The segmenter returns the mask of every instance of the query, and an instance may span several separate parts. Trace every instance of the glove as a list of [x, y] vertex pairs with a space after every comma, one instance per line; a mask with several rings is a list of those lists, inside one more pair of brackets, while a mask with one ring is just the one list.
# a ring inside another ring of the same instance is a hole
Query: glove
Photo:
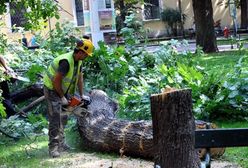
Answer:
[[89, 105], [91, 102], [91, 100], [89, 96], [87, 96], [83, 95], [82, 97], [81, 95], [82, 102], [83, 100], [85, 105]]
[[63, 105], [68, 105], [69, 103], [67, 99], [63, 96], [61, 99], [62, 106]]

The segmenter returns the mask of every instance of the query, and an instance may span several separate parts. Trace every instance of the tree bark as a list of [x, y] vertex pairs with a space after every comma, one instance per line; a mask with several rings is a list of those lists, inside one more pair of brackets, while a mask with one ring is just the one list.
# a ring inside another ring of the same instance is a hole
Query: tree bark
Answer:
[[241, 28], [246, 29], [248, 28], [248, 4], [247, 0], [240, 0], [241, 10]]
[[88, 107], [89, 113], [83, 117], [78, 117], [78, 122], [80, 134], [82, 136], [84, 144], [85, 145], [90, 148], [103, 151], [113, 151], [118, 153], [122, 156], [123, 155], [128, 155], [137, 157], [152, 158], [153, 156], [152, 130], [152, 126], [151, 121], [139, 121], [133, 122], [126, 120], [119, 120], [115, 118], [115, 113], [118, 107], [118, 104], [109, 98], [104, 92], [97, 90], [93, 90], [90, 94], [91, 99], [91, 103]]
[[182, 9], [182, 5], [181, 0], [178, 0], [178, 4], [179, 10], [181, 17], [180, 27], [183, 38], [185, 37], [184, 28], [184, 23]]
[[192, 110], [192, 103], [191, 90], [177, 90], [151, 96], [151, 108], [153, 127], [153, 132], [155, 152], [155, 165], [158, 165], [163, 168], [167, 167], [174, 168], [199, 168], [199, 164], [200, 162], [197, 151], [194, 147], [195, 141], [194, 133], [195, 129], [195, 125]]
[[19, 103], [24, 101], [33, 97], [38, 97], [43, 96], [43, 85], [39, 84], [35, 84], [31, 85], [26, 88], [19, 90], [16, 91], [10, 94], [10, 98], [11, 102], [15, 103]]
[[[152, 121], [135, 121], [121, 120], [116, 118], [115, 114], [118, 108], [118, 104], [114, 101], [108, 97], [106, 93], [100, 90], [93, 90], [89, 95], [91, 99], [91, 103], [88, 107], [88, 113], [84, 113], [85, 115], [77, 118], [79, 131], [82, 138], [82, 141], [86, 147], [102, 151], [111, 151], [116, 152], [121, 154], [119, 155], [127, 155], [136, 157], [149, 158], [153, 158], [154, 154], [153, 136]], [[204, 129], [207, 123], [205, 122], [196, 122], [198, 129]], [[225, 151], [221, 151], [215, 151], [218, 155], [216, 156], [222, 155]], [[204, 157], [204, 151], [200, 154]], [[212, 153], [212, 156], [215, 156], [215, 153]]]
[[211, 0], [201, 0], [203, 1], [196, 0], [192, 0], [193, 4], [194, 17], [195, 21], [196, 31], [196, 43], [197, 47], [198, 45], [202, 47], [204, 52], [209, 53], [218, 51], [215, 33], [214, 27], [213, 12], [212, 4]]

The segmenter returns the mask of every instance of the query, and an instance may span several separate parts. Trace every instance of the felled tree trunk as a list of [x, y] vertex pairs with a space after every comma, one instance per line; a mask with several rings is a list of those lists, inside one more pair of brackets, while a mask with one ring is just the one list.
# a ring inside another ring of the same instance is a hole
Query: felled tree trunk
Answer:
[[[100, 90], [92, 90], [89, 95], [92, 101], [88, 108], [88, 112], [82, 117], [77, 117], [79, 131], [83, 142], [85, 146], [98, 150], [107, 151], [111, 151], [115, 152], [120, 153], [121, 156], [126, 155], [139, 157], [146, 158], [153, 158], [154, 156], [153, 134], [152, 125], [152, 121], [135, 121], [121, 120], [116, 118], [115, 114], [118, 108], [118, 104], [114, 101], [108, 97], [106, 93]], [[200, 122], [195, 126], [199, 128], [204, 128], [204, 122]]]
[[10, 98], [11, 102], [15, 103], [19, 103], [27, 100], [28, 99], [32, 98], [33, 97], [39, 97], [43, 96], [43, 85], [39, 84], [35, 84], [31, 85], [26, 88], [24, 88], [20, 90], [18, 90], [14, 92], [10, 93]]
[[154, 145], [155, 151], [154, 155], [155, 165], [159, 165], [159, 166], [164, 168], [168, 167], [179, 168], [185, 167], [186, 168], [198, 168], [200, 164], [198, 153], [194, 146], [195, 142], [195, 124], [193, 115], [192, 110], [192, 103], [191, 90], [176, 90], [155, 95], [151, 96], [151, 109], [153, 125]]
[[[8, 117], [9, 117], [16, 114], [20, 114], [23, 116], [25, 116], [25, 112], [29, 111], [31, 109], [44, 100], [43, 95], [43, 85], [39, 84], [35, 84], [19, 90], [15, 91], [14, 91], [11, 93], [9, 93], [8, 84], [6, 81], [6, 86], [4, 87], [1, 86], [1, 90], [2, 88], [5, 94], [3, 96], [4, 100], [3, 101], [3, 105], [4, 105], [7, 116]], [[30, 104], [26, 106], [28, 107], [24, 107], [21, 109], [17, 109], [14, 105], [28, 100], [32, 101], [34, 102], [30, 102]], [[35, 97], [39, 98], [37, 100], [33, 100], [30, 98], [37, 98]]]
[[99, 150], [106, 151], [112, 151], [120, 153], [122, 155], [128, 155], [149, 158], [153, 158], [153, 145], [152, 126], [151, 121], [141, 121], [133, 122], [125, 120], [119, 120], [115, 118], [115, 113], [118, 108], [118, 104], [112, 100], [103, 92], [99, 90], [93, 90], [90, 95], [92, 102], [88, 107], [89, 113], [83, 117], [78, 118], [78, 122], [80, 133], [86, 146]]

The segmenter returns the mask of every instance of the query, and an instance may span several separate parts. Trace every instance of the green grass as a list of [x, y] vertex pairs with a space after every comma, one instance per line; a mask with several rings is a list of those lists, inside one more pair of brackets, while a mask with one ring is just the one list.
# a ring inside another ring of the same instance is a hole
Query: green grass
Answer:
[[[48, 150], [48, 136], [46, 135], [42, 135], [40, 136], [27, 138], [23, 138], [16, 142], [3, 136], [0, 136], [1, 143], [0, 146], [0, 168], [2, 164], [6, 167], [31, 168], [38, 167], [52, 167], [56, 166], [61, 163], [56, 163], [52, 161], [50, 157], [49, 159]], [[80, 146], [81, 142], [79, 135], [76, 132], [72, 131], [71, 132], [67, 132], [66, 136], [68, 137], [68, 144], [69, 144], [74, 148], [73, 152], [78, 153], [76, 152], [82, 151]]]
[[[1, 137], [1, 141], [5, 140], [4, 141], [4, 143], [0, 145], [0, 165], [7, 167], [37, 167], [42, 162], [48, 159], [48, 155], [47, 148], [48, 140], [47, 136], [40, 136], [35, 139], [33, 136], [31, 140], [30, 140], [26, 138], [18, 141], [17, 142], [6, 139], [3, 138], [5, 137]], [[47, 167], [49, 166], [45, 163], [40, 166]]]
[[[232, 162], [237, 163], [243, 168], [248, 168], [248, 147], [233, 147], [231, 148], [226, 148], [226, 151], [223, 157], [221, 157], [225, 160]], [[224, 121], [220, 121], [216, 124], [221, 128], [247, 128], [248, 130], [248, 122], [237, 122], [227, 121], [229, 122]]]
[[244, 55], [245, 61], [246, 59], [245, 64], [247, 68], [248, 66], [248, 64], [247, 57], [248, 59], [247, 51], [226, 51], [224, 52], [223, 52], [207, 54], [205, 56], [201, 57], [197, 57], [196, 60], [199, 61], [199, 64], [204, 67], [205, 67], [205, 70], [209, 72], [213, 72], [215, 71], [219, 73], [220, 72], [227, 72], [235, 66], [240, 58]]
[[68, 158], [70, 161], [70, 155], [74, 154], [79, 153], [93, 154], [99, 158], [106, 159], [114, 160], [119, 157], [117, 154], [109, 153], [99, 152], [89, 149], [83, 148], [82, 141], [80, 137], [78, 132], [67, 129], [66, 134], [67, 143], [74, 149], [70, 153], [64, 154], [58, 159], [51, 159], [48, 154], [48, 136], [46, 135], [36, 136], [38, 137], [23, 138], [16, 142], [10, 139], [3, 136], [4, 135], [0, 136], [0, 167], [7, 167], [28, 168], [44, 168], [65, 167], [68, 163]]
[[247, 43], [248, 41], [247, 39], [245, 39], [238, 41], [240, 40], [235, 40], [234, 38], [233, 42], [229, 37], [229, 39], [217, 40], [217, 45], [229, 45], [234, 44], [232, 45], [236, 46], [238, 42]]

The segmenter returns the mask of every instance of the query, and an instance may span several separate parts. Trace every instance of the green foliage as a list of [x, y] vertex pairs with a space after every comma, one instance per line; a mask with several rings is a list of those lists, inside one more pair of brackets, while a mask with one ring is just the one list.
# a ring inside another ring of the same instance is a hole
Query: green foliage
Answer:
[[56, 29], [51, 30], [49, 36], [50, 34], [49, 38], [44, 41], [42, 41], [41, 46], [43, 48], [53, 53], [60, 54], [67, 52], [72, 49], [74, 49], [76, 40], [78, 40], [74, 37], [76, 37], [80, 38], [80, 32], [78, 28], [75, 28], [73, 23], [67, 21], [61, 24], [58, 22], [56, 23], [55, 28]]
[[35, 0], [29, 1], [25, 0], [24, 3], [25, 8], [28, 9], [29, 12], [27, 12], [26, 11], [25, 16], [28, 21], [27, 25], [25, 26], [29, 29], [35, 29], [35, 30], [43, 28], [45, 23], [43, 22], [47, 22], [47, 19], [54, 17], [57, 19], [59, 19], [58, 8], [58, 3], [53, 0]]
[[47, 128], [48, 126], [48, 122], [46, 118], [41, 114], [37, 114], [29, 113], [27, 117], [28, 122], [32, 124], [36, 131], [40, 131], [44, 128]]
[[[142, 48], [126, 45], [125, 51], [122, 47], [108, 47], [101, 43], [100, 49], [95, 51], [95, 56], [85, 64], [87, 73], [86, 75], [87, 89], [91, 86], [102, 89], [108, 92], [111, 97], [116, 97], [120, 105], [119, 117], [135, 120], [146, 119], [150, 119], [150, 111], [149, 98], [151, 94], [160, 92], [164, 87], [187, 88], [192, 88], [193, 110], [197, 118], [202, 119], [213, 119], [225, 117], [226, 119], [230, 118], [238, 120], [243, 119], [248, 116], [247, 105], [247, 80], [247, 69], [243, 69], [247, 64], [246, 57], [241, 58], [233, 70], [229, 70], [229, 74], [219, 68], [218, 71], [207, 71], [204, 67], [200, 66], [196, 58], [205, 56], [199, 47], [197, 54], [187, 53], [177, 53], [175, 48], [186, 43], [179, 44], [177, 40], [173, 40], [160, 47], [156, 53], [148, 53]], [[116, 68], [115, 65], [121, 65]], [[117, 53], [118, 57], [115, 56]]]
[[0, 128], [6, 133], [15, 137], [27, 136], [31, 135], [34, 131], [34, 127], [29, 123], [25, 121], [18, 118], [18, 116], [12, 116], [7, 119], [2, 119], [0, 123]]
[[128, 16], [127, 15], [124, 23], [126, 24], [126, 27], [122, 28], [120, 32], [123, 38], [126, 45], [133, 45], [139, 43], [141, 39], [147, 38], [146, 37], [146, 31], [144, 30], [142, 21], [138, 19], [134, 13], [133, 13]]
[[162, 21], [167, 22], [170, 27], [173, 27], [175, 23], [180, 22], [181, 22], [181, 14], [178, 10], [170, 8], [168, 8], [164, 9], [161, 13]]
[[32, 82], [34, 83], [38, 81], [40, 76], [38, 75], [42, 75], [41, 73], [45, 71], [44, 67], [41, 66], [37, 64], [33, 64], [35, 65], [32, 65], [29, 69], [26, 74], [29, 79], [31, 79], [31, 83]]
[[[7, 46], [7, 39], [5, 34], [1, 33], [0, 34], [0, 54], [3, 54]], [[1, 28], [1, 24], [0, 22], [0, 26]]]
[[24, 8], [27, 12], [26, 11], [24, 15], [25, 17], [27, 22], [25, 26], [27, 30], [28, 29], [32, 29], [36, 30], [39, 29], [43, 29], [44, 25], [44, 21], [45, 23], [49, 17], [50, 18], [54, 17], [58, 19], [59, 18], [58, 11], [58, 3], [53, 0], [20, 0], [16, 1], [14, 0], [11, 0], [7, 1], [0, 1], [0, 15], [6, 12], [7, 7], [6, 6], [6, 2], [14, 3], [16, 5], [17, 9], [17, 11], [9, 11], [13, 13], [15, 12], [19, 12], [19, 11]]
[[125, 23], [126, 16], [129, 16], [131, 13], [136, 12], [138, 7], [137, 6], [138, 3], [141, 4], [145, 3], [142, 1], [144, 0], [114, 0], [115, 5], [114, 5], [116, 10], [119, 11], [116, 16], [116, 25], [117, 33], [119, 34], [121, 30], [122, 29], [126, 26]]
[[177, 24], [183, 22], [183, 24], [186, 18], [186, 15], [185, 14], [181, 14], [179, 10], [177, 9], [169, 8], [164, 9], [161, 13], [161, 17], [162, 21], [168, 24], [168, 25], [171, 29], [171, 31], [174, 31], [174, 34], [176, 30], [174, 29], [177, 29]]
[[2, 103], [2, 99], [0, 102], [0, 116], [3, 118], [7, 117], [6, 116], [5, 108]]
[[94, 57], [86, 58], [89, 59], [85, 62], [83, 62], [85, 67], [85, 73], [85, 79], [86, 87], [89, 86], [94, 88], [105, 89], [109, 89], [115, 91], [119, 90], [121, 86], [123, 81], [125, 81], [125, 77], [128, 71], [128, 64], [126, 59], [124, 55], [125, 51], [126, 50], [122, 47], [116, 47], [110, 48], [107, 46], [102, 42], [100, 42], [99, 45], [99, 49], [95, 50], [94, 55]]

